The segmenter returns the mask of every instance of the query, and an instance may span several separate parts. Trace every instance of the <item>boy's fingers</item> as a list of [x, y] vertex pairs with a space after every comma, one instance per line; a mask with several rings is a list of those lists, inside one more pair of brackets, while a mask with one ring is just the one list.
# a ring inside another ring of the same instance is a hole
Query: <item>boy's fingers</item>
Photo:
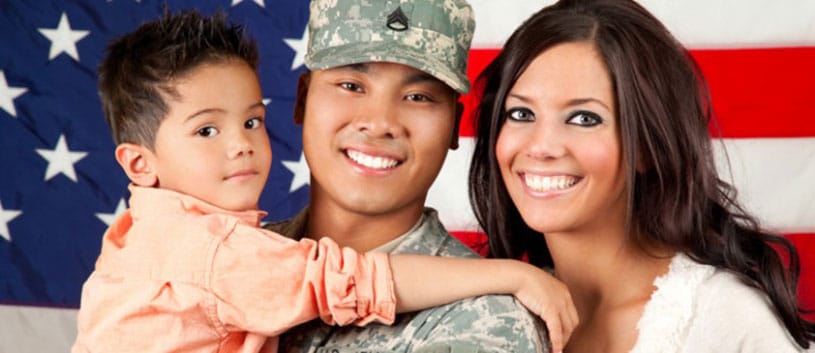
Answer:
[[577, 313], [576, 308], [570, 298], [568, 296], [566, 301], [564, 304], [563, 319], [564, 339], [564, 343], [568, 343], [571, 334], [579, 324], [579, 317]]
[[552, 345], [552, 352], [561, 352], [564, 346], [563, 335], [563, 331], [562, 324], [558, 315], [553, 316], [547, 315], [549, 317], [544, 317], [549, 334], [549, 338]]
[[[564, 313], [564, 318], [562, 328], [562, 344], [565, 349], [565, 345], [569, 342], [571, 336], [574, 331], [576, 324], [572, 319], [568, 313]], [[557, 350], [554, 352], [558, 352]]]
[[580, 323], [579, 317], [576, 311], [573, 307], [569, 314], [571, 326], [571, 331], [574, 331], [576, 328]]

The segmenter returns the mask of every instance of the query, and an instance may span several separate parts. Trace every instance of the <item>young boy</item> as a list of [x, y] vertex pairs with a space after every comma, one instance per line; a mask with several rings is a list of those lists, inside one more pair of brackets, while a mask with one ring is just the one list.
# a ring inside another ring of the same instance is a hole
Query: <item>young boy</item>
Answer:
[[[185, 12], [148, 23], [112, 43], [100, 68], [99, 87], [105, 113], [117, 145], [115, 157], [131, 181], [130, 209], [107, 229], [95, 271], [85, 283], [78, 321], [79, 333], [72, 352], [276, 352], [277, 336], [290, 327], [317, 317], [330, 324], [366, 324], [373, 321], [392, 323], [396, 311], [411, 311], [482, 293], [514, 293], [537, 313], [552, 309], [566, 313], [572, 307], [565, 288], [545, 273], [520, 262], [492, 260], [459, 260], [419, 256], [356, 253], [326, 238], [317, 242], [307, 239], [297, 242], [257, 227], [264, 213], [256, 207], [270, 167], [271, 149], [264, 125], [265, 111], [256, 74], [257, 50], [239, 26], [229, 25], [221, 14], [205, 18], [195, 12]], [[495, 276], [482, 276], [488, 270]]]

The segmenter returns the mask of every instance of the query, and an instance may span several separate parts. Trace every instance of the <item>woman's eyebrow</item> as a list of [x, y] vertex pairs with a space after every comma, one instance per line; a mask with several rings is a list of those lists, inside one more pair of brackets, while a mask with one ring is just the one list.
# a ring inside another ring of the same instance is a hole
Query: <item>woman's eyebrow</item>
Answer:
[[576, 105], [580, 105], [593, 102], [594, 103], [598, 104], [604, 107], [606, 110], [611, 111], [610, 107], [600, 100], [595, 98], [587, 97], [589, 98], [577, 98], [569, 100], [567, 103], [570, 106]]
[[[606, 109], [606, 110], [611, 111], [610, 107], [601, 100], [595, 98], [589, 97], [584, 98], [576, 98], [570, 99], [566, 102], [566, 106], [571, 106], [580, 105], [588, 103], [595, 103], [600, 105]], [[515, 93], [511, 93], [507, 95], [507, 98], [513, 98], [522, 101], [523, 103], [530, 104], [532, 101], [532, 99], [528, 97], [521, 94]]]

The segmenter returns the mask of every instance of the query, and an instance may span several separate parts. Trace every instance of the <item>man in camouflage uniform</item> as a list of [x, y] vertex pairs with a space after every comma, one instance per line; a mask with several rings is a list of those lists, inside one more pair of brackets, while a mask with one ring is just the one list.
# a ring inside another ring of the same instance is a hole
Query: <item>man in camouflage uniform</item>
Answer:
[[[295, 121], [302, 124], [304, 153], [312, 172], [310, 206], [290, 221], [272, 225], [271, 229], [295, 238], [330, 236], [341, 245], [359, 250], [469, 257], [479, 256], [448, 234], [440, 223], [435, 210], [424, 207], [426, 195], [442, 165], [448, 149], [457, 147], [457, 128], [461, 112], [458, 95], [470, 90], [465, 65], [475, 23], [471, 8], [464, 0], [315, 0], [311, 2], [310, 38], [306, 64], [310, 71], [301, 77], [295, 109]], [[373, 324], [363, 327], [330, 327], [316, 320], [291, 330], [282, 339], [281, 352], [339, 353], [420, 352], [429, 353], [548, 352], [546, 334], [541, 322], [510, 296], [481, 296], [419, 312], [399, 315], [392, 326]]]

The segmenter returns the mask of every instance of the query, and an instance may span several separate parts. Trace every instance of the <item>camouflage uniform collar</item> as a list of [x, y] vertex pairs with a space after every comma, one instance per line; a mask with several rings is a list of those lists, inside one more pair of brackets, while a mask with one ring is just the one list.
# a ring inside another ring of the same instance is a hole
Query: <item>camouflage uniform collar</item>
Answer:
[[423, 213], [420, 218], [412, 228], [403, 234], [371, 250], [371, 251], [380, 252], [390, 253], [394, 251], [400, 244], [412, 234], [420, 230], [418, 229], [425, 223], [427, 208]]
[[[444, 227], [439, 220], [437, 211], [429, 207], [425, 207], [421, 217], [414, 227], [404, 234], [380, 246], [376, 249], [392, 253], [403, 253], [437, 255], [447, 239], [444, 235], [448, 234]], [[266, 225], [265, 224], [264, 228], [277, 232], [287, 237], [299, 240], [305, 236], [306, 226], [310, 211], [308, 207], [306, 207], [291, 219]]]
[[409, 232], [405, 234], [401, 243], [390, 253], [397, 254], [411, 254], [440, 255], [441, 250], [450, 239], [453, 239], [446, 230], [440, 221], [436, 210], [425, 206], [422, 217], [421, 222]]

